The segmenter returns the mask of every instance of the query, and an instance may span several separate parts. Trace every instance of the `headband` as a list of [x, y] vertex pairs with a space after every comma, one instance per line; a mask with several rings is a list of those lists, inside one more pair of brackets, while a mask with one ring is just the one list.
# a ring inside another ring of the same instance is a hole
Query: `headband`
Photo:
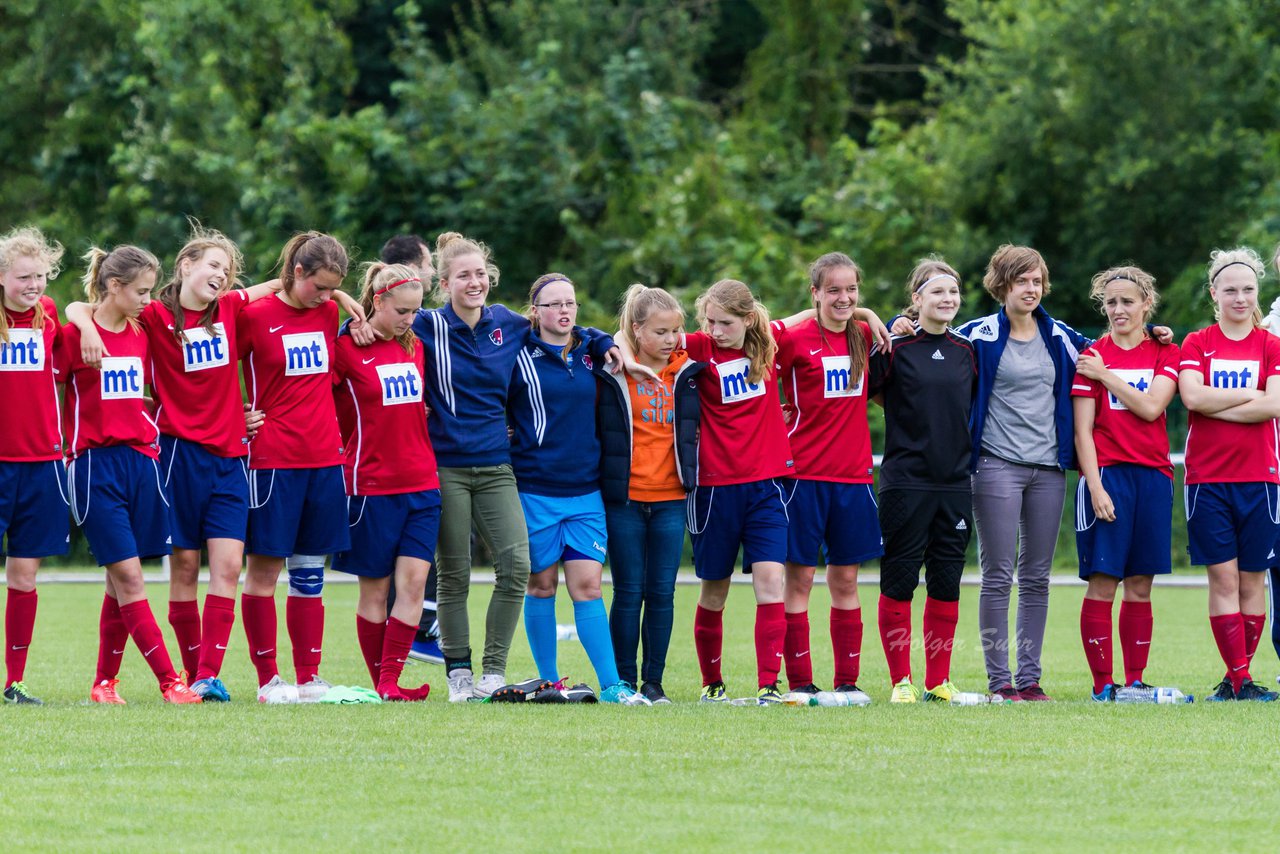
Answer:
[[573, 286], [572, 282], [564, 276], [557, 275], [548, 279], [538, 286], [532, 293], [530, 297], [530, 302], [534, 303], [538, 295], [546, 286], [556, 282], [564, 282]]
[[379, 296], [403, 284], [414, 282], [421, 282], [421, 278], [412, 277], [410, 278], [402, 279], [384, 287], [374, 291], [373, 296]]
[[1210, 280], [1211, 285], [1224, 270], [1232, 266], [1238, 265], [1245, 266], [1256, 273], [1257, 273], [1256, 269], [1249, 263], [1242, 261], [1234, 261], [1225, 265], [1214, 273]]
[[959, 285], [958, 280], [953, 276], [947, 273], [942, 273], [933, 276], [927, 279], [918, 286], [913, 293], [917, 293], [930, 283], [937, 280], [944, 279], [949, 279]]
[[1125, 275], [1116, 275], [1105, 281], [1104, 285], [1117, 280], [1128, 281], [1136, 285], [1138, 284], [1135, 280]]

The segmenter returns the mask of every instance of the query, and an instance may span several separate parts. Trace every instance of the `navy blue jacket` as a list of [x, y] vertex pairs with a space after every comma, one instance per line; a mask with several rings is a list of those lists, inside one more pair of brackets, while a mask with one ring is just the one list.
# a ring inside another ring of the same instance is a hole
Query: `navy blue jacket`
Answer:
[[[598, 402], [597, 417], [602, 443], [601, 490], [605, 502], [621, 504], [628, 501], [632, 459], [633, 419], [631, 400], [624, 374], [607, 375]], [[677, 372], [673, 380], [675, 457], [680, 480], [686, 491], [691, 490], [697, 483], [697, 454], [700, 404], [695, 377], [706, 367], [706, 363], [689, 360]]]
[[[595, 417], [600, 378], [608, 375], [601, 358], [595, 356], [588, 329], [574, 327], [581, 341], [567, 353], [531, 333], [525, 346], [520, 349], [508, 396], [508, 418], [514, 433], [511, 444], [511, 456], [518, 488], [521, 492], [549, 496], [579, 496], [597, 491], [600, 486], [600, 447]], [[593, 342], [607, 350], [613, 339], [605, 335], [603, 341]]]
[[[1070, 395], [1078, 354], [1094, 342], [1065, 324], [1052, 318], [1042, 307], [1038, 306], [1032, 313], [1055, 368], [1054, 392], [1054, 425], [1058, 448], [1058, 467], [1064, 469], [1076, 468], [1073, 411]], [[976, 358], [978, 373], [974, 400], [970, 416], [970, 433], [972, 441], [971, 471], [976, 471], [982, 445], [982, 435], [997, 370], [1009, 337], [1010, 327], [1006, 312], [1003, 306], [997, 313], [962, 324], [956, 331], [972, 344]]]

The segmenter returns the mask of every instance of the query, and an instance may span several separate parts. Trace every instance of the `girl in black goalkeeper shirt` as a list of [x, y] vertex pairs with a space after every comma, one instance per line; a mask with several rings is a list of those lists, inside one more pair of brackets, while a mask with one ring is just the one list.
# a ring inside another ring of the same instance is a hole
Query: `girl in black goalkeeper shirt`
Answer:
[[916, 702], [923, 696], [911, 677], [911, 602], [922, 563], [926, 566], [927, 597], [924, 609], [925, 701], [976, 702], [977, 696], [962, 695], [950, 679], [950, 662], [958, 611], [959, 585], [973, 523], [969, 465], [971, 448], [968, 424], [977, 366], [970, 343], [947, 328], [961, 304], [960, 281], [954, 269], [939, 259], [926, 259], [917, 264], [908, 281], [911, 303], [919, 318], [914, 334], [894, 338], [891, 351], [875, 350], [870, 361], [871, 392], [886, 411], [886, 441], [880, 480], [879, 514], [884, 542], [878, 623], [893, 685], [891, 703]]

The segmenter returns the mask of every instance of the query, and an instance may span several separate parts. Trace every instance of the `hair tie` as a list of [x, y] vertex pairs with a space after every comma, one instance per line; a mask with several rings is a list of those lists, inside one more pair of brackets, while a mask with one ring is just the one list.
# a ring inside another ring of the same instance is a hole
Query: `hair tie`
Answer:
[[1226, 269], [1232, 266], [1239, 265], [1247, 267], [1257, 275], [1257, 271], [1250, 263], [1243, 261], [1232, 261], [1219, 269], [1211, 276], [1210, 283], [1212, 285], [1218, 276]]
[[953, 276], [947, 273], [942, 273], [933, 276], [927, 279], [918, 286], [913, 293], [917, 293], [926, 286], [934, 281], [941, 279], [949, 279], [959, 285], [959, 281]]
[[373, 292], [373, 296], [379, 296], [401, 285], [412, 282], [421, 282], [421, 279], [416, 277], [412, 277], [397, 281], [385, 287], [378, 289]]

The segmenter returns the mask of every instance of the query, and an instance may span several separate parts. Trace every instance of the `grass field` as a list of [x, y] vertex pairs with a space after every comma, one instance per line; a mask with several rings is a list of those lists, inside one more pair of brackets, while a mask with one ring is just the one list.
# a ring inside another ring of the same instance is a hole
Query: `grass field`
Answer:
[[[418, 705], [263, 707], [253, 702], [254, 681], [238, 623], [223, 674], [236, 702], [204, 707], [164, 707], [148, 670], [132, 646], [121, 679], [125, 708], [88, 706], [101, 588], [87, 583], [44, 586], [27, 682], [50, 706], [0, 708], [1, 826], [9, 849], [256, 850], [375, 847], [435, 850], [744, 848], [1015, 849], [1269, 847], [1265, 817], [1280, 811], [1280, 792], [1269, 771], [1280, 759], [1275, 734], [1280, 704], [1197, 704], [1182, 707], [1098, 706], [1086, 701], [1089, 684], [1077, 633], [1079, 588], [1054, 588], [1043, 685], [1058, 703], [979, 707], [889, 706], [887, 673], [874, 626], [875, 590], [864, 588], [867, 618], [862, 685], [876, 701], [865, 709], [700, 707], [691, 632], [696, 587], [679, 587], [676, 630], [665, 685], [677, 704], [656, 708], [448, 705], [441, 668], [411, 664], [407, 676], [431, 681], [439, 694]], [[1200, 590], [1156, 589], [1156, 631], [1148, 680], [1205, 694], [1221, 673]], [[364, 683], [354, 635], [354, 585], [330, 586], [324, 676], [336, 683]], [[754, 688], [751, 590], [735, 586], [726, 619], [726, 679], [733, 694]], [[975, 588], [965, 588], [953, 675], [963, 689], [985, 688], [977, 637]], [[813, 618], [815, 672], [829, 679], [825, 589], [815, 588]], [[579, 645], [561, 643], [562, 673], [595, 682]], [[514, 679], [534, 675], [521, 628], [508, 674]], [[1276, 659], [1265, 640], [1253, 672], [1260, 681], [1273, 681]], [[489, 589], [477, 588], [472, 613], [478, 616]], [[165, 590], [151, 592], [157, 613], [164, 611]], [[560, 621], [571, 622], [571, 608], [561, 596]]]

